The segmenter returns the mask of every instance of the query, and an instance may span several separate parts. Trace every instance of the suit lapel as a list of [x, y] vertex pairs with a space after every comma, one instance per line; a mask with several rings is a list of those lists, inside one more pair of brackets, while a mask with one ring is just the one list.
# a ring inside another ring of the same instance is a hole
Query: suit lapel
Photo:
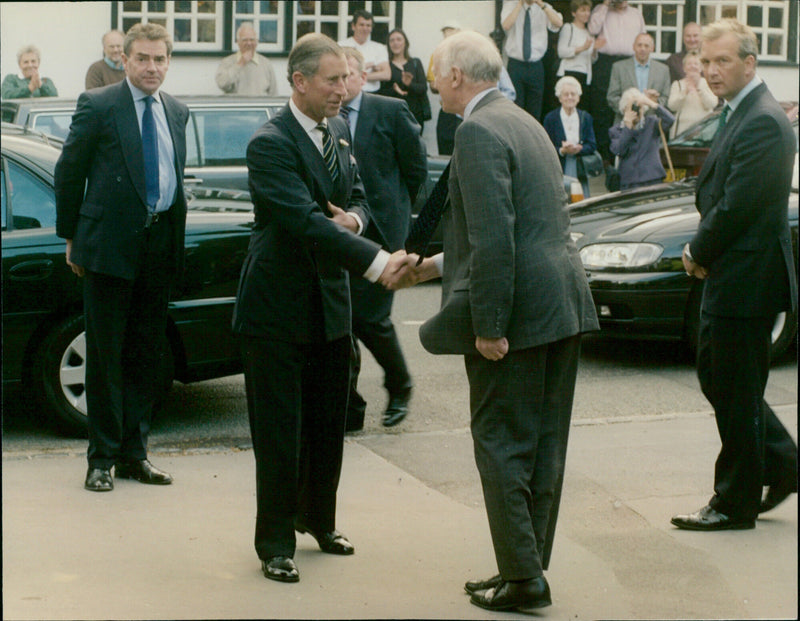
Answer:
[[143, 204], [147, 205], [144, 166], [144, 160], [141, 136], [133, 98], [125, 80], [120, 83], [119, 93], [112, 111], [124, 159], [135, 188]]
[[[303, 161], [317, 182], [323, 189], [326, 196], [330, 196], [333, 191], [333, 184], [322, 155], [310, 137], [296, 119], [288, 105], [281, 111], [284, 123], [295, 144], [299, 150]], [[320, 206], [327, 214], [327, 205]], [[314, 197], [313, 188], [308, 189]]]

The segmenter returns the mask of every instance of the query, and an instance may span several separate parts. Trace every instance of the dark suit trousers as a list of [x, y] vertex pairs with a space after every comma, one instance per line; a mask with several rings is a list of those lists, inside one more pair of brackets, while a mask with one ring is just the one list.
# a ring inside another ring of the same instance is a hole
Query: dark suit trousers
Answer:
[[[351, 295], [353, 315], [353, 335], [364, 344], [384, 371], [384, 386], [391, 397], [405, 393], [412, 388], [412, 381], [391, 317], [393, 298], [393, 292], [385, 290], [382, 286], [372, 283], [360, 278], [353, 278], [351, 282]], [[352, 361], [350, 397], [348, 407], [348, 420], [352, 424], [363, 420], [366, 403], [357, 390], [357, 381], [360, 370], [360, 352], [355, 342]]]
[[163, 377], [166, 348], [165, 336], [168, 299], [173, 272], [172, 227], [168, 218], [163, 217], [146, 232], [135, 280], [129, 280], [87, 271], [84, 280], [84, 302], [86, 337], [86, 390], [89, 436], [88, 461], [90, 467], [109, 468], [119, 461], [147, 459], [147, 441], [153, 404]]
[[701, 316], [697, 360], [697, 370], [702, 391], [714, 408], [722, 446], [715, 465], [715, 495], [709, 503], [714, 509], [727, 515], [748, 519], [757, 518], [763, 486], [792, 481], [796, 491], [797, 461], [797, 448], [792, 438], [763, 398], [769, 372], [770, 334], [775, 318], [730, 318], [716, 316], [703, 312]]
[[471, 425], [476, 463], [480, 475], [491, 534], [499, 571], [504, 580], [521, 580], [540, 576], [548, 566], [554, 536], [562, 485], [575, 383], [580, 352], [580, 335], [552, 343], [509, 353], [500, 361], [492, 362], [479, 355], [466, 355], [465, 362], [470, 388]]
[[545, 71], [542, 61], [532, 62], [525, 62], [509, 57], [507, 70], [516, 91], [515, 103], [541, 122], [542, 118], [542, 105], [544, 97]]
[[592, 83], [589, 89], [588, 97], [583, 98], [588, 102], [588, 110], [593, 118], [594, 129], [599, 151], [602, 157], [609, 161], [613, 160], [613, 156], [610, 151], [610, 143], [609, 130], [613, 124], [616, 112], [609, 107], [607, 97], [613, 63], [630, 57], [629, 56], [617, 55], [611, 55], [600, 53], [592, 69]]
[[300, 519], [308, 528], [323, 532], [335, 530], [336, 494], [341, 471], [349, 374], [350, 336], [325, 343], [299, 344], [265, 338], [243, 336], [241, 341], [250, 427], [256, 464], [257, 511], [255, 535], [255, 548], [260, 559], [265, 560], [278, 555], [293, 557], [296, 545], [295, 520]]

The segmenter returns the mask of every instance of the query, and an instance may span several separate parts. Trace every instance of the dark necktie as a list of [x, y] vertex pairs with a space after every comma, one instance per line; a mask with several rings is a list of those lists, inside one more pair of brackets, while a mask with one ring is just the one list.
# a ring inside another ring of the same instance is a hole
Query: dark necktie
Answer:
[[352, 128], [350, 124], [350, 120], [349, 118], [350, 112], [354, 109], [349, 106], [344, 105], [340, 107], [339, 115], [347, 122], [348, 128], [350, 128], [352, 133]]
[[729, 105], [726, 104], [723, 109], [720, 115], [718, 124], [717, 129], [714, 136], [716, 138], [722, 131], [726, 123], [728, 115], [731, 109]]
[[420, 212], [413, 225], [405, 244], [405, 248], [408, 253], [415, 253], [419, 255], [421, 261], [424, 256], [430, 241], [449, 203], [448, 196], [448, 182], [451, 163], [448, 163]]
[[316, 127], [323, 133], [323, 158], [331, 176], [332, 181], [336, 182], [338, 175], [338, 167], [337, 160], [332, 138], [331, 137], [327, 126], [321, 123]]
[[530, 7], [525, 9], [525, 15], [523, 29], [523, 58], [525, 61], [529, 61], [531, 57], [531, 28]]
[[146, 187], [146, 198], [148, 207], [154, 209], [160, 197], [159, 180], [158, 140], [152, 107], [154, 99], [151, 95], [145, 98], [145, 108], [142, 119], [142, 141], [144, 160], [144, 167]]

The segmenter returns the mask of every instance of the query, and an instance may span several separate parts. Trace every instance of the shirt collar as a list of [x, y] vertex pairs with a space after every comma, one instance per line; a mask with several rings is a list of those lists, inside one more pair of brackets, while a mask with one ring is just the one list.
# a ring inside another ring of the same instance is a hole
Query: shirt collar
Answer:
[[[126, 76], [126, 80], [134, 101], [139, 101], [144, 99], [149, 95], [138, 88], [131, 83], [130, 78]], [[152, 94], [153, 97], [156, 102], [160, 103], [160, 91], [157, 90], [156, 92]]]
[[352, 109], [353, 111], [358, 112], [360, 111], [360, 106], [362, 102], [363, 96], [363, 91], [362, 91], [348, 103], [343, 105], [345, 105]]
[[105, 56], [104, 55], [103, 59], [106, 64], [111, 68], [115, 70], [123, 70], [124, 68], [122, 61], [118, 64], [113, 61], [109, 58]]
[[753, 79], [733, 98], [729, 101], [726, 101], [732, 112], [737, 108], [744, 98], [762, 82], [761, 78], [757, 75], [754, 75]]
[[[257, 65], [259, 64], [259, 54], [255, 53], [254, 53], [252, 58], [250, 62], [252, 62]], [[237, 52], [236, 57], [237, 55], [237, 61], [241, 59], [242, 55], [241, 52]]]
[[647, 62], [643, 64], [639, 63], [636, 59], [634, 59], [635, 65], [636, 67], [644, 69], [649, 69], [650, 65], [650, 61], [649, 57]]
[[473, 97], [470, 101], [465, 108], [463, 115], [463, 119], [466, 120], [480, 101], [487, 95], [492, 91], [498, 90], [496, 86], [494, 86], [480, 92]]
[[316, 121], [302, 112], [295, 103], [293, 99], [290, 98], [289, 103], [290, 109], [298, 122], [299, 122], [301, 126], [307, 133], [316, 129], [319, 124], [321, 124], [327, 127], [327, 118], [323, 118], [321, 122]]

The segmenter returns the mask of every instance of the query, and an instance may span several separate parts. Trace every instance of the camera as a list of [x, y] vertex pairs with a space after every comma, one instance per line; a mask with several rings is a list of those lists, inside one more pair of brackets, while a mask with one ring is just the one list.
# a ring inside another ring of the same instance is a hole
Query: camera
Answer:
[[640, 109], [640, 107], [638, 103], [633, 103], [631, 107], [632, 111], [639, 113]]

